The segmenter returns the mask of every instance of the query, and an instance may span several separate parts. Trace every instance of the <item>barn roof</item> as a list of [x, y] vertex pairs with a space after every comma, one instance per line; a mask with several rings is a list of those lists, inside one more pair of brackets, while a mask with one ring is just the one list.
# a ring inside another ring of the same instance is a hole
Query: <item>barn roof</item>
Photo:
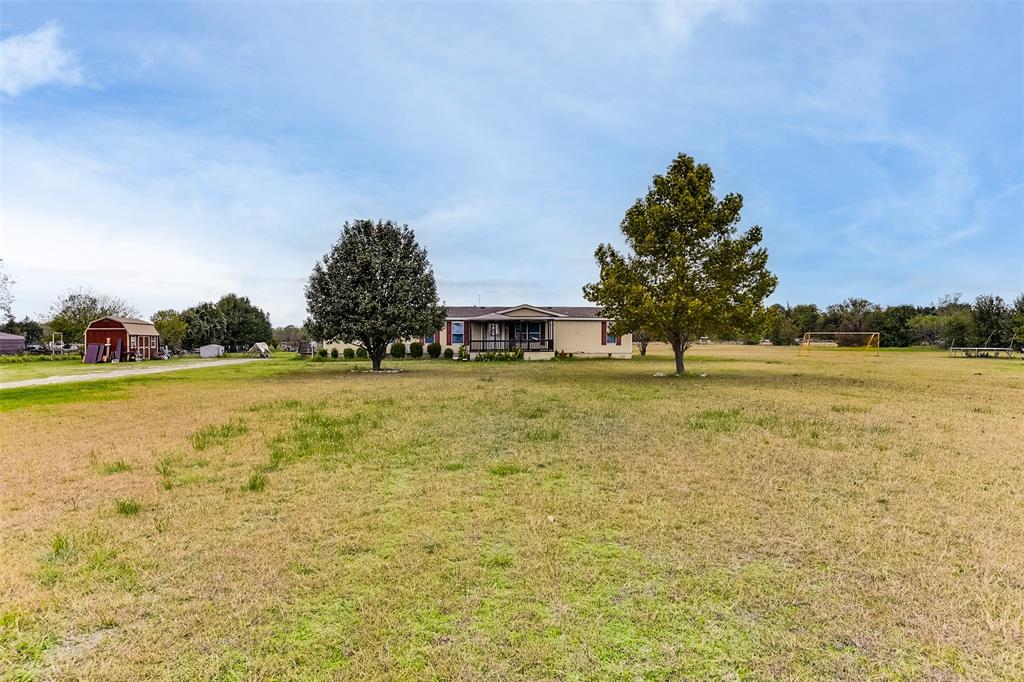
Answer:
[[104, 320], [111, 320], [121, 324], [130, 335], [153, 336], [159, 335], [159, 333], [153, 324], [149, 321], [136, 318], [125, 317], [105, 316], [107, 317], [97, 319], [90, 323], [89, 328], [92, 328], [95, 323]]
[[25, 337], [20, 335], [12, 334], [4, 332], [0, 332], [0, 339], [5, 340], [19, 340], [24, 341]]

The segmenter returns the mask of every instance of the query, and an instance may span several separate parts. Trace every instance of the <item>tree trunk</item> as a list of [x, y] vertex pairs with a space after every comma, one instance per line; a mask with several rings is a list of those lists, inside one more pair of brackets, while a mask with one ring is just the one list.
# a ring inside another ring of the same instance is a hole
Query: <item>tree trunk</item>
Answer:
[[640, 342], [640, 354], [642, 357], [646, 355], [648, 344], [648, 342]]
[[375, 352], [371, 355], [372, 371], [376, 372], [380, 371], [383, 354]]
[[684, 357], [685, 347], [681, 341], [672, 342], [672, 346], [675, 359], [676, 371], [676, 375], [680, 376], [684, 374]]

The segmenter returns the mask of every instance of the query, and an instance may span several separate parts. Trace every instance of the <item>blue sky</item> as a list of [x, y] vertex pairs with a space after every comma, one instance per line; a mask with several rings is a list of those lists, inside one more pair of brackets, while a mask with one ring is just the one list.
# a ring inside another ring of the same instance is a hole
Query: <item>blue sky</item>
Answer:
[[618, 224], [629, 205], [680, 151], [712, 164], [719, 193], [740, 192], [746, 198], [742, 226], [761, 224], [779, 285], [771, 301], [828, 303], [858, 295], [882, 303], [929, 303], [946, 292], [995, 293], [1010, 298], [1024, 290], [1024, 3], [403, 4], [259, 3], [161, 4], [5, 4], [0, 9], [0, 256], [13, 279], [16, 314], [43, 314], [59, 292], [82, 285], [127, 297], [146, 314], [238, 292], [269, 311], [275, 325], [303, 321], [303, 285], [314, 261], [326, 251], [346, 218], [389, 217], [410, 224], [431, 256], [442, 297], [448, 304], [583, 304], [581, 286], [596, 276], [592, 250], [601, 241], [620, 242]]

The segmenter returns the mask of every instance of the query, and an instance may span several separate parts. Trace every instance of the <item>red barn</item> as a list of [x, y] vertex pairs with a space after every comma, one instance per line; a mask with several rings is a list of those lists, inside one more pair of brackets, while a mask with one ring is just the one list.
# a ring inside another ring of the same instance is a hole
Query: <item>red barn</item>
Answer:
[[84, 357], [84, 362], [108, 362], [112, 360], [149, 359], [159, 354], [159, 333], [151, 322], [135, 318], [105, 317], [91, 322], [85, 332], [86, 351]]

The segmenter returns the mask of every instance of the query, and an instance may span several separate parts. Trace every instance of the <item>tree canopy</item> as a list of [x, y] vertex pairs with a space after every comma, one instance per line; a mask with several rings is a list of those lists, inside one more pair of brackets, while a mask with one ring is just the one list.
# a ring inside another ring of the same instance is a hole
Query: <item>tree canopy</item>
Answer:
[[216, 304], [225, 317], [225, 332], [220, 342], [234, 350], [246, 349], [256, 342], [268, 342], [272, 340], [273, 330], [268, 316], [266, 312], [252, 304], [249, 298], [231, 293], [223, 296]]
[[602, 306], [606, 314], [614, 320], [613, 332], [644, 328], [655, 338], [666, 340], [674, 350], [677, 375], [684, 372], [683, 353], [701, 336], [734, 334], [747, 329], [760, 329], [764, 320], [763, 300], [774, 290], [778, 279], [767, 270], [767, 251], [759, 246], [762, 238], [761, 228], [755, 225], [742, 233], [736, 233], [743, 204], [742, 195], [731, 193], [719, 200], [714, 194], [714, 176], [708, 164], [697, 164], [693, 158], [682, 153], [673, 160], [665, 175], [654, 175], [652, 186], [627, 212], [620, 226], [630, 252], [623, 254], [609, 244], [600, 244], [594, 253], [600, 269], [600, 281], [583, 287], [586, 298]]
[[204, 302], [182, 311], [181, 318], [186, 325], [186, 331], [183, 337], [183, 343], [185, 347], [193, 349], [203, 345], [214, 343], [221, 343], [224, 337], [226, 328], [226, 320], [224, 315], [218, 307], [212, 302]]
[[181, 314], [172, 309], [158, 311], [153, 314], [151, 320], [161, 336], [161, 340], [164, 345], [174, 349], [178, 349], [182, 348], [184, 338], [188, 329], [187, 325]]
[[51, 307], [49, 325], [52, 330], [63, 335], [65, 342], [78, 342], [84, 340], [84, 332], [90, 322], [103, 317], [134, 317], [139, 314], [137, 309], [122, 298], [96, 293], [89, 290], [80, 290], [63, 294]]
[[309, 317], [304, 326], [315, 338], [361, 344], [367, 350], [374, 371], [378, 371], [390, 340], [428, 334], [440, 328], [445, 318], [445, 308], [439, 304], [434, 276], [425, 250], [418, 245], [413, 230], [390, 221], [355, 220], [344, 224], [339, 239], [314, 267], [305, 290]]

